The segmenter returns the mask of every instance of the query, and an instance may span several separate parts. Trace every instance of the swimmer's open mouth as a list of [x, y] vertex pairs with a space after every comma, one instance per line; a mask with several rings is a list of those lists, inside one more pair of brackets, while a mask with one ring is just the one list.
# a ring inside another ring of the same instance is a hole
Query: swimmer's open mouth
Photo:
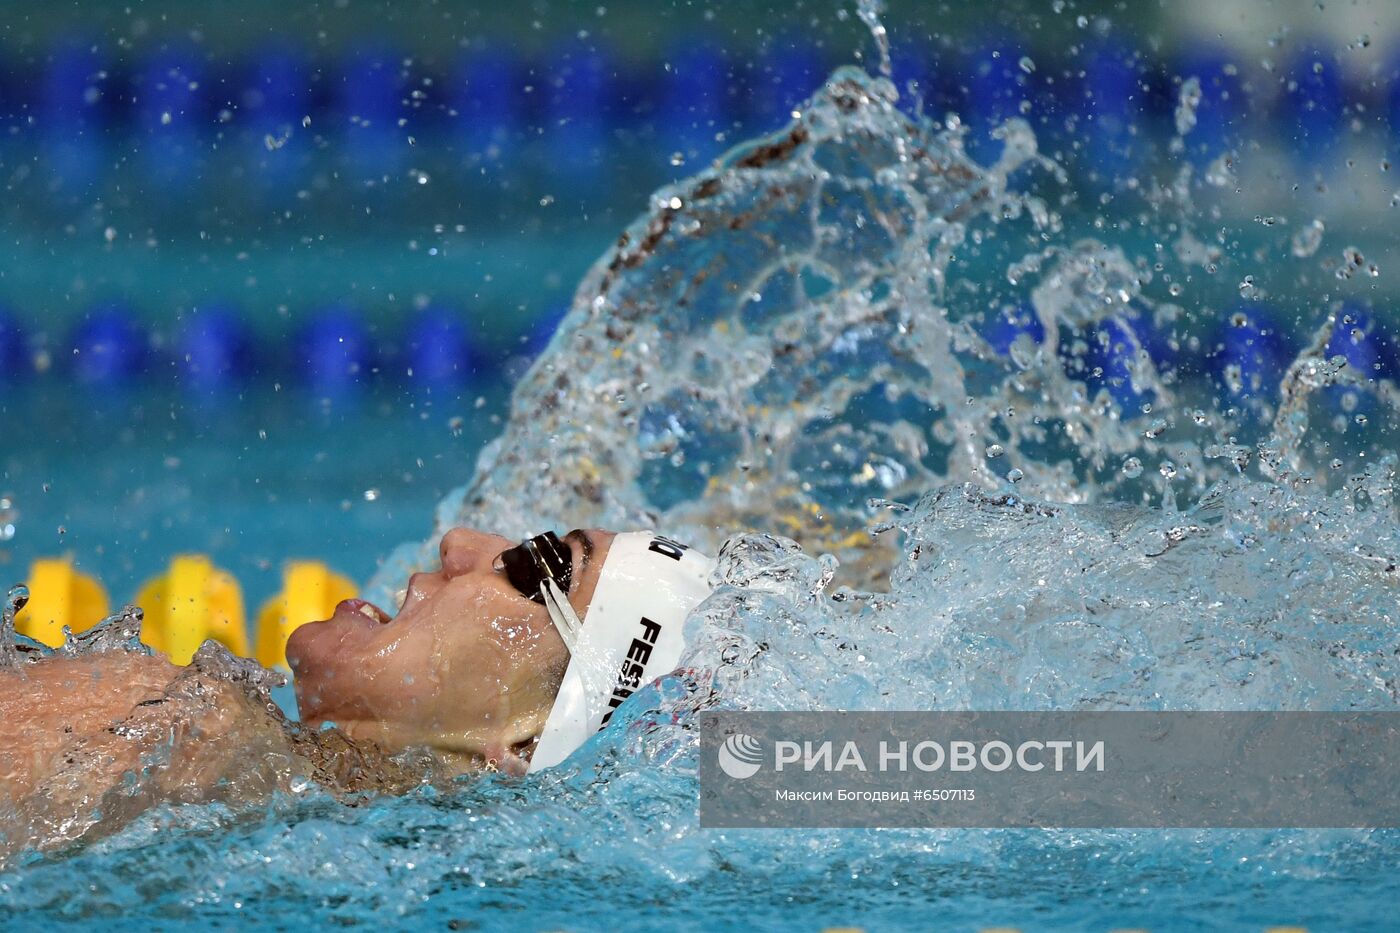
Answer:
[[363, 615], [367, 618], [380, 624], [388, 624], [391, 620], [389, 614], [372, 603], [358, 598], [354, 598], [341, 601], [336, 608], [337, 613], [342, 610]]

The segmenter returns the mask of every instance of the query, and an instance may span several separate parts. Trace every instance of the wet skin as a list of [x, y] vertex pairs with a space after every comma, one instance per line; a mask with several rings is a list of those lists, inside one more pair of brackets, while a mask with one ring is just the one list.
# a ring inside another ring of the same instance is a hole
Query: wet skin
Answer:
[[[439, 571], [412, 575], [402, 609], [394, 617], [361, 600], [343, 600], [329, 620], [298, 627], [286, 646], [303, 721], [313, 724], [332, 722], [357, 739], [370, 739], [391, 750], [428, 745], [466, 771], [483, 765], [519, 774], [526, 770], [528, 754], [543, 728], [568, 663], [569, 654], [544, 607], [520, 594], [506, 577], [496, 558], [519, 541], [458, 527], [442, 537]], [[564, 539], [572, 552], [574, 573], [569, 600], [580, 618], [585, 618], [613, 533], [594, 530], [570, 532]]]

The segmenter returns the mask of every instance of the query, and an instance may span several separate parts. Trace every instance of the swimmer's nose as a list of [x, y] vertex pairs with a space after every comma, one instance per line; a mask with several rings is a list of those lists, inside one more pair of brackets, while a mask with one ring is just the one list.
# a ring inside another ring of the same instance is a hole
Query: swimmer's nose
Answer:
[[512, 544], [508, 540], [499, 536], [486, 534], [469, 528], [454, 528], [444, 535], [440, 547], [441, 566], [448, 579], [476, 571], [489, 571], [496, 555]]

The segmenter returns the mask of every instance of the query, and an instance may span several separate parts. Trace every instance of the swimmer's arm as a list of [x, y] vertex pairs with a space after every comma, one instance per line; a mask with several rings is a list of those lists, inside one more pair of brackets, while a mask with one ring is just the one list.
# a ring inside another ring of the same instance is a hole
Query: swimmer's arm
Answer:
[[189, 668], [178, 668], [159, 656], [113, 652], [74, 658], [51, 658], [0, 671], [0, 865], [19, 848], [43, 849], [114, 830], [155, 803], [221, 801], [237, 804], [263, 800], [271, 791], [286, 789], [301, 770], [285, 736], [239, 687]]
[[[0, 669], [0, 805], [13, 804], [33, 793], [66, 766], [67, 752], [123, 721], [143, 702], [158, 700], [179, 670], [163, 658], [130, 653], [111, 653], [78, 658], [52, 658]], [[122, 759], [112, 765], [134, 764]]]

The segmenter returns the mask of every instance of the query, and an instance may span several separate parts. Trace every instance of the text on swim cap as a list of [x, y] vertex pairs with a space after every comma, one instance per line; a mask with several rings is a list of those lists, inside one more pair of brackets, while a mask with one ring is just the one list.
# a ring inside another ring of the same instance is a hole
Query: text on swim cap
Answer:
[[648, 547], [649, 551], [669, 557], [674, 560], [679, 561], [684, 553], [689, 547], [659, 535], [652, 539]]
[[645, 665], [650, 658], [654, 646], [662, 630], [661, 625], [644, 616], [639, 620], [643, 630], [641, 635], [633, 639], [621, 666], [614, 690], [609, 700], [609, 707], [598, 726], [600, 730], [606, 726], [613, 712], [624, 701], [640, 686]]

